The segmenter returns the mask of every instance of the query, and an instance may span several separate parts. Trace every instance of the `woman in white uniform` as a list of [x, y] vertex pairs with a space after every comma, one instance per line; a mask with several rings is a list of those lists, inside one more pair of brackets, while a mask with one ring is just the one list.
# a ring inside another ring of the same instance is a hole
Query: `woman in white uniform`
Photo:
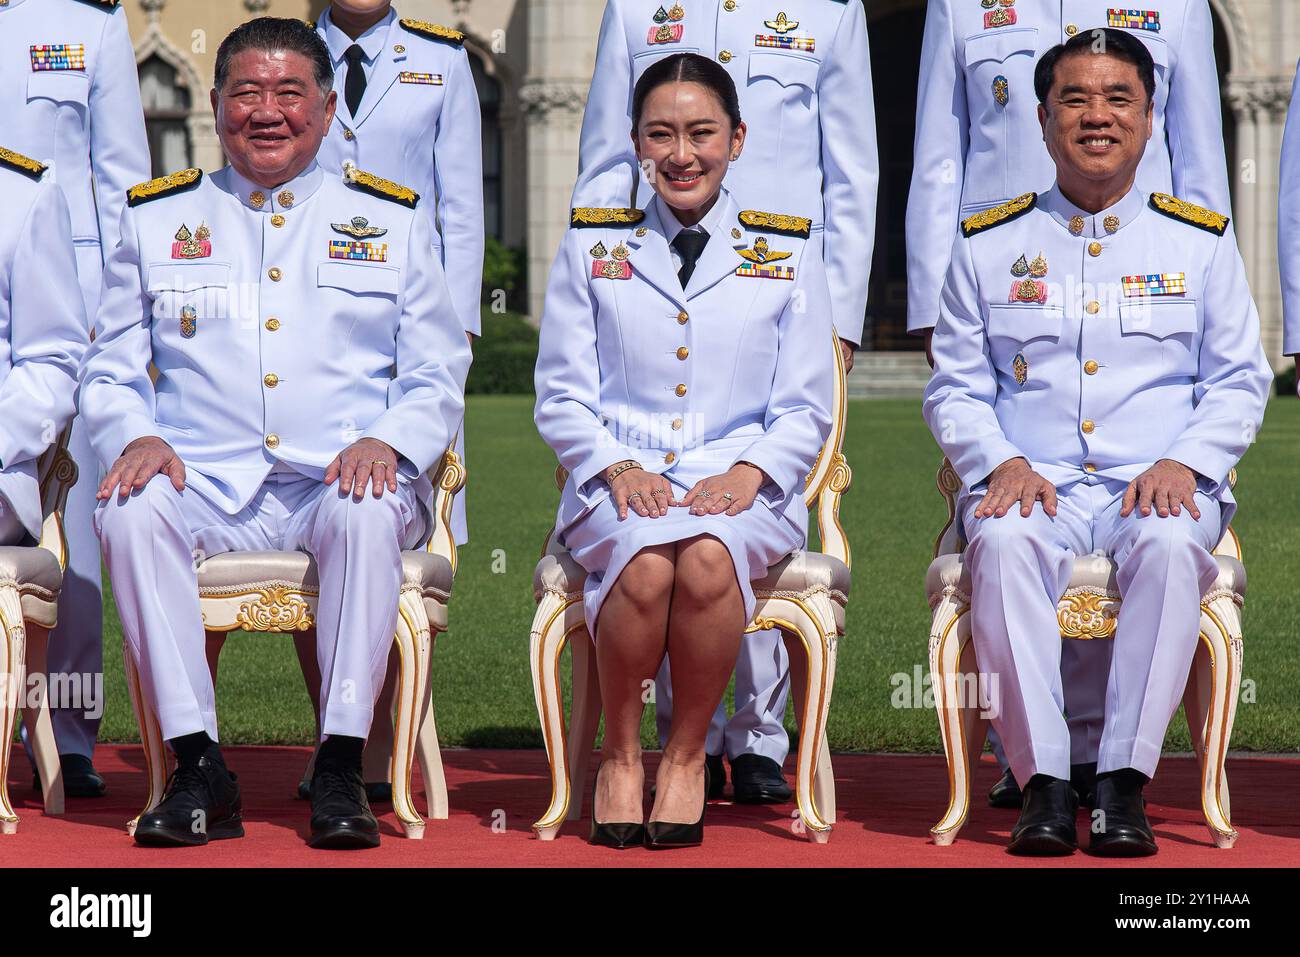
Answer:
[[[810, 224], [800, 218], [739, 208], [720, 184], [746, 140], [735, 88], [725, 70], [707, 58], [683, 53], [657, 62], [638, 81], [633, 96], [632, 141], [657, 195], [646, 210], [576, 209], [549, 280], [536, 377], [536, 425], [569, 474], [557, 517], [558, 538], [588, 572], [584, 612], [596, 649], [605, 721], [604, 745], [593, 807], [592, 842], [612, 846], [676, 847], [700, 844], [706, 788], [704, 743], [710, 717], [724, 691], [755, 603], [749, 581], [804, 543], [807, 515], [801, 492], [829, 431], [833, 362], [829, 293], [820, 256], [805, 250]], [[643, 694], [667, 652], [672, 655], [675, 709], [658, 772], [655, 805], [645, 826], [640, 738]]]

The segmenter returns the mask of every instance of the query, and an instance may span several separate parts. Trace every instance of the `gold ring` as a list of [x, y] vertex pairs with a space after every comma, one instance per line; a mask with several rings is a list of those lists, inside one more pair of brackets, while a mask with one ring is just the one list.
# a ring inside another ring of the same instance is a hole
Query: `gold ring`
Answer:
[[371, 465], [376, 467], [376, 465], [381, 466], [387, 467], [387, 463], [382, 460], [372, 460]]

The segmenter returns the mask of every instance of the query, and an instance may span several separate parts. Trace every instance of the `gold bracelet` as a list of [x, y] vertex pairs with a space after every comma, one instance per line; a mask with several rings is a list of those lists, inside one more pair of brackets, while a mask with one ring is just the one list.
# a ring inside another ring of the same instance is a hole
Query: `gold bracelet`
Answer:
[[641, 463], [633, 460], [626, 460], [619, 463], [607, 470], [606, 479], [607, 484], [612, 484], [613, 480], [626, 471], [636, 468], [642, 468]]

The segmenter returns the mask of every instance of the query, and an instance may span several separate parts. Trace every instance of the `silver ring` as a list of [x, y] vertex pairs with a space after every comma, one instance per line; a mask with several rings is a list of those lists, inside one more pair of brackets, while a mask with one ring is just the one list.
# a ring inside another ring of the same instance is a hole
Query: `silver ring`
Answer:
[[638, 491], [631, 493], [628, 497], [629, 501], [634, 498], [643, 498], [642, 493]]
[[698, 493], [698, 497], [702, 499], [706, 499], [712, 496], [714, 494], [710, 491], [706, 489], [702, 490]]
[[722, 496], [726, 501], [732, 501], [734, 498], [733, 494], [729, 492], [725, 492]]

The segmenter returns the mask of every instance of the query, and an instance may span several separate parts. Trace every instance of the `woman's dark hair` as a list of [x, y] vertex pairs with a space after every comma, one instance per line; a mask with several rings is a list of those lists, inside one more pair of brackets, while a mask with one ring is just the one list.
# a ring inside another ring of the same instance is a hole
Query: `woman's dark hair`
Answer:
[[1147, 95], [1148, 104], [1154, 99], [1156, 88], [1154, 62], [1144, 43], [1130, 33], [1112, 28], [1100, 28], [1080, 32], [1064, 44], [1055, 46], [1046, 52], [1036, 64], [1034, 78], [1035, 91], [1040, 104], [1045, 105], [1055, 79], [1055, 68], [1063, 57], [1080, 54], [1106, 55], [1134, 65]]
[[694, 53], [681, 53], [669, 56], [654, 63], [645, 71], [635, 85], [632, 102], [632, 127], [635, 131], [640, 125], [645, 101], [653, 90], [667, 83], [697, 83], [709, 89], [717, 98], [730, 120], [733, 130], [739, 127], [742, 121], [737, 91], [733, 81], [725, 69], [713, 60]]
[[315, 81], [323, 95], [327, 96], [332, 87], [334, 75], [333, 67], [328, 47], [316, 31], [300, 20], [285, 18], [261, 17], [246, 22], [235, 28], [222, 42], [217, 51], [214, 74], [215, 86], [219, 91], [223, 89], [228, 76], [229, 64], [234, 55], [245, 50], [284, 51], [301, 54], [312, 62]]

